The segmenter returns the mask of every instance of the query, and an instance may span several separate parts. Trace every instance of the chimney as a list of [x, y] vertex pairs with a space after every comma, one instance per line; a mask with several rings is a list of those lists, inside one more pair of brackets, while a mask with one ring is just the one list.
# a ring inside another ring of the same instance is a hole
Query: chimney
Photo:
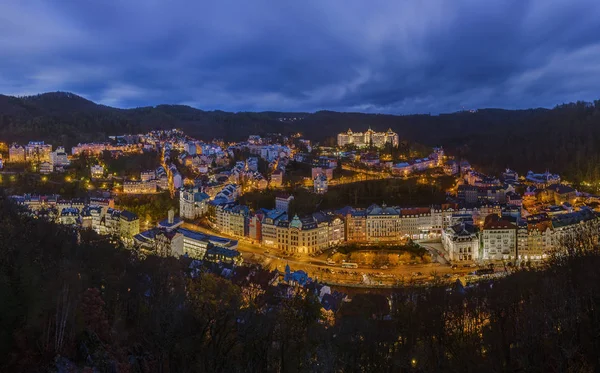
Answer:
[[171, 208], [168, 212], [168, 222], [169, 224], [173, 224], [174, 220], [174, 210], [172, 209]]

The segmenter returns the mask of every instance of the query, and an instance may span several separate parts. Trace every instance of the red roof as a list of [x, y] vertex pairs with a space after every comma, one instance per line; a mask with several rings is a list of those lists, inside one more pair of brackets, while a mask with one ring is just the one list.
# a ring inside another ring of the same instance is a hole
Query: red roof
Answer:
[[425, 207], [421, 207], [419, 208], [409, 208], [401, 209], [401, 215], [404, 216], [408, 215], [412, 215], [429, 214], [430, 212], [430, 208]]
[[484, 229], [486, 230], [499, 229], [516, 229], [516, 226], [510, 222], [506, 220], [503, 220], [489, 219], [489, 222], [487, 218], [486, 217], [486, 222], [484, 225]]

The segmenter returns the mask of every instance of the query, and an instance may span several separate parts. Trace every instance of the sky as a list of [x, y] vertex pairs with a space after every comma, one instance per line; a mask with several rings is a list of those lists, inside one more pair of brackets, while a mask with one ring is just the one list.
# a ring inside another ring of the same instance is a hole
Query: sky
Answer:
[[20, 96], [52, 91], [69, 91], [102, 104], [124, 108], [162, 104], [184, 104], [206, 110], [249, 111], [298, 111], [335, 110], [402, 114], [452, 112], [460, 110], [490, 107], [509, 108], [550, 107], [567, 102], [600, 99], [600, 2], [596, 0], [389, 0], [357, 1], [353, 0], [253, 1], [110, 0], [0, 1], [0, 93]]

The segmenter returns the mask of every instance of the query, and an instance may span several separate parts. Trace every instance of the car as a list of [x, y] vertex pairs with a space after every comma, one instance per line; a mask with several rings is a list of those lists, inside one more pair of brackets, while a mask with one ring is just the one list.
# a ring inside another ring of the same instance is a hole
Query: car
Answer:
[[388, 266], [386, 265], [382, 266], [379, 268], [382, 269], [387, 270], [388, 268]]

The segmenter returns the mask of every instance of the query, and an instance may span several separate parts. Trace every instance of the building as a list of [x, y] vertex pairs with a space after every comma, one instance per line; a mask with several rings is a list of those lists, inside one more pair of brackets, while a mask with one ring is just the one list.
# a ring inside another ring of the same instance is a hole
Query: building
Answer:
[[370, 128], [365, 132], [354, 132], [350, 129], [345, 133], [339, 133], [337, 136], [337, 142], [338, 146], [342, 147], [346, 145], [353, 145], [359, 147], [365, 147], [370, 146], [379, 147], [383, 147], [387, 144], [390, 144], [395, 147], [399, 145], [399, 136], [389, 128], [387, 132], [375, 132]]
[[553, 229], [551, 219], [545, 219], [528, 223], [524, 222], [526, 236], [524, 241], [523, 238], [522, 227], [519, 225], [518, 254], [518, 259], [522, 261], [541, 260], [547, 257], [553, 248]]
[[407, 162], [396, 163], [392, 168], [392, 172], [397, 175], [406, 176], [411, 173], [413, 172], [413, 165]]
[[477, 228], [471, 223], [460, 223], [442, 230], [442, 243], [444, 248], [448, 253], [449, 257], [448, 259], [453, 262], [468, 261], [477, 261], [479, 258], [479, 236]]
[[60, 224], [66, 225], [79, 226], [81, 223], [80, 210], [75, 207], [65, 207], [60, 210], [59, 221]]
[[208, 212], [208, 203], [210, 199], [209, 195], [205, 193], [200, 192], [198, 188], [193, 188], [191, 189], [183, 189], [179, 192], [180, 194], [180, 216], [185, 219], [193, 220], [203, 215]]
[[161, 189], [162, 190], [167, 190], [168, 188], [169, 181], [168, 176], [164, 167], [160, 166], [159, 166], [155, 172], [157, 183], [157, 187]]
[[172, 180], [174, 189], [178, 189], [182, 187], [183, 183], [183, 180], [181, 174], [177, 171], [176, 171], [172, 173]]
[[416, 171], [423, 171], [433, 167], [437, 166], [438, 161], [434, 158], [426, 157], [428, 158], [415, 159], [413, 162], [413, 169]]
[[184, 255], [184, 235], [177, 231], [173, 231], [159, 230], [155, 236], [155, 254], [164, 257], [169, 256], [173, 256], [177, 258]]
[[598, 215], [590, 209], [586, 207], [582, 207], [579, 211], [557, 215], [552, 217], [553, 238], [552, 244], [555, 249], [561, 247], [565, 244], [564, 239], [574, 234], [577, 235], [581, 229], [592, 228], [593, 235], [595, 240], [594, 244], [598, 244], [598, 230], [599, 222]]
[[270, 186], [273, 188], [281, 188], [283, 185], [283, 171], [281, 170], [275, 170], [271, 175]]
[[326, 224], [327, 230], [327, 243], [328, 247], [339, 244], [346, 241], [345, 227], [345, 223], [342, 215], [338, 214], [318, 212], [312, 215], [314, 220], [322, 227]]
[[319, 174], [314, 178], [313, 183], [314, 193], [319, 194], [324, 194], [327, 192], [328, 188], [328, 181], [327, 177], [323, 174]]
[[197, 148], [195, 143], [193, 142], [186, 142], [184, 146], [184, 151], [189, 154], [192, 155], [198, 154], [197, 153]]
[[211, 246], [206, 250], [205, 260], [211, 262], [232, 264], [235, 265], [240, 265], [243, 261], [241, 254], [236, 250], [228, 249], [216, 246]]
[[433, 149], [433, 153], [430, 154], [428, 158], [434, 161], [432, 167], [440, 166], [443, 166], [443, 163], [445, 155], [444, 151], [442, 147], [434, 147]]
[[250, 239], [259, 243], [262, 241], [262, 220], [265, 216], [261, 213], [262, 214], [256, 214], [251, 216], [248, 221], [248, 236]]
[[288, 213], [289, 209], [289, 205], [294, 198], [294, 196], [292, 195], [283, 194], [278, 196], [277, 196], [275, 200], [275, 209], [281, 211], [285, 211], [283, 212]]
[[261, 223], [261, 230], [262, 242], [266, 247], [276, 248], [278, 244], [278, 236], [277, 229], [279, 221], [287, 221], [288, 217], [286, 212], [281, 210], [273, 209], [275, 210], [266, 211], [265, 215]]
[[527, 182], [539, 188], [543, 188], [547, 186], [560, 183], [560, 176], [556, 174], [552, 174], [548, 171], [542, 174], [536, 173], [532, 171], [528, 171], [525, 178]]
[[151, 194], [156, 193], [157, 189], [157, 185], [156, 180], [151, 180], [147, 181], [127, 181], [123, 183], [123, 194]]
[[432, 223], [431, 208], [404, 208], [399, 210], [400, 216], [398, 231], [399, 236], [404, 237], [408, 237], [412, 239], [421, 239], [428, 238], [432, 232]]
[[318, 222], [312, 215], [301, 219], [297, 215], [290, 221], [279, 221], [277, 225], [277, 248], [283, 252], [292, 253], [310, 254], [322, 251], [329, 247], [328, 235], [328, 224], [323, 222]]
[[[208, 249], [210, 246], [224, 248], [230, 250], [236, 250], [238, 242], [230, 239], [217, 236], [207, 235], [203, 233], [195, 231], [189, 229], [181, 228], [182, 221], [174, 216], [174, 213], [170, 212], [168, 218], [160, 222], [158, 227], [141, 233], [135, 236], [134, 239], [136, 245], [150, 251], [154, 251], [157, 247], [161, 248], [163, 252], [158, 254], [179, 256], [184, 255], [194, 259], [204, 259]], [[157, 244], [156, 237], [159, 234], [163, 235], [162, 243]], [[179, 236], [177, 234], [181, 234], [181, 241], [179, 241]]]
[[224, 187], [215, 195], [214, 199], [223, 201], [225, 203], [230, 203], [235, 201], [239, 196], [241, 189], [239, 185], [235, 184], [229, 184]]
[[64, 147], [58, 147], [55, 151], [51, 153], [51, 163], [52, 163], [54, 167], [61, 167], [68, 166], [70, 163], [67, 153], [65, 151]]
[[132, 238], [140, 232], [139, 219], [137, 215], [131, 212], [125, 210], [120, 213], [119, 218], [119, 233], [122, 238]]
[[370, 242], [393, 241], [400, 239], [400, 211], [393, 207], [389, 207], [384, 204], [380, 206], [373, 204], [366, 210], [366, 239]]
[[147, 171], [142, 171], [140, 175], [140, 180], [143, 181], [148, 181], [156, 179], [156, 175], [154, 170], [149, 170]]
[[491, 215], [487, 217], [483, 227], [481, 239], [482, 252], [481, 259], [484, 260], [514, 260], [517, 256], [517, 226], [506, 220], [500, 219], [498, 215]]
[[513, 185], [518, 181], [519, 177], [517, 172], [508, 168], [502, 174], [502, 179], [505, 183]]
[[157, 225], [158, 229], [163, 229], [167, 231], [172, 231], [177, 229], [182, 226], [183, 222], [184, 223], [182, 219], [178, 217], [175, 217], [175, 213], [173, 209], [168, 210], [168, 215], [166, 219], [160, 221]]
[[499, 203], [504, 204], [506, 201], [506, 192], [503, 186], [485, 186], [483, 187], [477, 187], [478, 193], [477, 191], [477, 196], [478, 202], [483, 203]]
[[577, 191], [573, 188], [567, 185], [559, 184], [552, 184], [539, 192], [538, 199], [545, 203], [551, 203], [556, 205], [560, 205], [564, 203], [569, 203], [573, 204], [577, 196]]
[[523, 200], [520, 194], [516, 193], [517, 192], [509, 191], [511, 192], [507, 192], [505, 196], [507, 204], [515, 206], [522, 207], [523, 203]]
[[448, 175], [454, 175], [458, 173], [459, 169], [457, 162], [453, 160], [450, 160], [444, 164], [444, 173]]
[[457, 191], [457, 199], [467, 204], [477, 204], [479, 197], [479, 190], [476, 186], [463, 184], [458, 186]]
[[333, 179], [333, 170], [332, 168], [322, 167], [312, 167], [311, 172], [311, 176], [313, 180], [317, 177], [317, 176], [322, 174], [326, 176], [327, 180], [329, 180]]
[[460, 171], [463, 175], [467, 173], [472, 170], [472, 168], [469, 162], [465, 160], [464, 160], [460, 162]]
[[54, 170], [54, 166], [49, 162], [43, 162], [39, 164], [39, 172], [42, 174], [49, 174], [53, 172]]
[[255, 172], [259, 171], [258, 170], [258, 158], [256, 157], [249, 157], [246, 161], [246, 166], [247, 170]]
[[353, 209], [346, 214], [345, 226], [346, 230], [346, 237], [347, 241], [352, 242], [367, 242], [366, 230], [367, 232], [367, 222], [366, 218], [367, 212], [366, 210], [355, 210]]
[[183, 253], [191, 258], [196, 259], [203, 259], [210, 244], [209, 240], [206, 238], [209, 237], [201, 233], [186, 229], [179, 229], [178, 231], [183, 234]]
[[215, 227], [219, 231], [229, 235], [243, 237], [247, 235], [248, 231], [248, 222], [249, 210], [247, 206], [239, 205], [218, 205], [215, 210]]
[[10, 146], [9, 151], [9, 162], [14, 163], [24, 162], [26, 161], [25, 148], [22, 146], [15, 144], [14, 144]]
[[99, 165], [94, 165], [90, 166], [91, 177], [92, 179], [96, 179], [103, 178], [104, 176], [104, 168], [103, 166], [98, 164]]
[[31, 141], [25, 147], [25, 156], [27, 160], [34, 163], [47, 162], [51, 162], [52, 145], [46, 144], [42, 141]]

